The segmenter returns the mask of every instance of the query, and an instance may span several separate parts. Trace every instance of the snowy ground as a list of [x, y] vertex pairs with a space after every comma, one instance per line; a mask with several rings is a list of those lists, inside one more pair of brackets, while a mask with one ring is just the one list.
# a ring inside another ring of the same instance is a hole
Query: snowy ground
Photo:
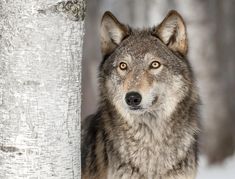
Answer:
[[201, 157], [200, 162], [198, 175], [197, 179], [235, 179], [235, 156], [225, 161], [224, 164], [220, 165], [217, 165], [212, 167], [207, 165], [205, 158]]

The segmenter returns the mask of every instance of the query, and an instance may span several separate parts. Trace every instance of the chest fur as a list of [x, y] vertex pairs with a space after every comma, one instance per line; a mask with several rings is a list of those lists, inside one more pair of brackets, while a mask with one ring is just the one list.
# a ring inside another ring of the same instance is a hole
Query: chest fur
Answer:
[[[159, 177], [164, 175], [168, 171], [172, 169], [178, 162], [184, 158], [187, 152], [189, 147], [193, 141], [192, 137], [190, 135], [183, 132], [173, 133], [171, 129], [158, 129], [156, 128], [154, 132], [151, 129], [142, 127], [137, 130], [131, 130], [123, 132], [119, 131], [119, 134], [114, 136], [114, 141], [113, 139], [112, 146], [108, 150], [109, 165], [108, 174], [108, 178], [116, 179], [139, 179], [137, 178], [145, 179], [149, 179]], [[158, 134], [154, 134], [155, 131]]]

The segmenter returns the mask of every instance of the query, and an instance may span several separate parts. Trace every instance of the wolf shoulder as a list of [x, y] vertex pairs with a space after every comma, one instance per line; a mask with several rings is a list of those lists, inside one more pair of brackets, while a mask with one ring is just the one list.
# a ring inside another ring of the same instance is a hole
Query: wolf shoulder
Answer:
[[86, 157], [86, 154], [89, 149], [89, 146], [93, 143], [97, 133], [98, 129], [98, 123], [100, 119], [100, 115], [98, 111], [97, 113], [92, 114], [85, 118], [81, 123], [81, 139], [82, 159]]
[[81, 153], [82, 175], [82, 179], [105, 179], [106, 177], [107, 165], [107, 159], [106, 155], [104, 135], [103, 135], [101, 123], [101, 118], [100, 111], [96, 113], [89, 116], [83, 120], [81, 125], [82, 133], [81, 138], [82, 136]]

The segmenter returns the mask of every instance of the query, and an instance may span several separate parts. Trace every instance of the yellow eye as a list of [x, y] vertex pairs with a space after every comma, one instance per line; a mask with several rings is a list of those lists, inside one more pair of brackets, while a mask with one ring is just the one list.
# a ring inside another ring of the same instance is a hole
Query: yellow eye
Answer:
[[160, 62], [156, 61], [153, 61], [150, 66], [150, 68], [155, 69], [159, 68], [161, 66]]
[[122, 70], [127, 70], [127, 64], [125, 62], [121, 62], [119, 65], [119, 68]]

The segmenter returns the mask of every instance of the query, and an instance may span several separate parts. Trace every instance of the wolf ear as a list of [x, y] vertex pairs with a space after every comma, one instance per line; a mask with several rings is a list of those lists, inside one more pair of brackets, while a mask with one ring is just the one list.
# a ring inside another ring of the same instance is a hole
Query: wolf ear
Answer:
[[128, 27], [120, 23], [114, 16], [111, 12], [107, 11], [106, 11], [103, 16], [101, 22], [100, 34], [101, 38], [101, 49], [103, 56], [104, 56], [111, 53], [121, 42], [128, 34], [129, 29], [128, 28]]
[[161, 23], [160, 25], [155, 28], [153, 33], [157, 36], [173, 51], [178, 52], [183, 55], [185, 56], [187, 53], [188, 48], [188, 44], [186, 28], [184, 21], [180, 14], [176, 11], [172, 9]]

